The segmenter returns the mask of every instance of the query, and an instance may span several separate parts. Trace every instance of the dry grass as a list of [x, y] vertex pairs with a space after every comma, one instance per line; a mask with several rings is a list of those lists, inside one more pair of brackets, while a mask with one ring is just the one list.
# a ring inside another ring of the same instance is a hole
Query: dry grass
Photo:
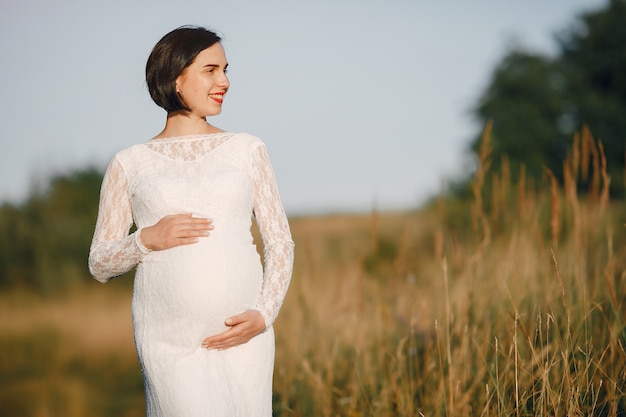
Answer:
[[[363, 239], [354, 262], [341, 268], [324, 267], [329, 260], [322, 246], [309, 250], [309, 257], [318, 259], [316, 273], [307, 268], [297, 274], [276, 329], [279, 337], [276, 389], [282, 415], [311, 416], [397, 416], [432, 415], [617, 415], [625, 410], [626, 365], [624, 324], [625, 296], [623, 261], [609, 254], [610, 241], [592, 250], [595, 259], [583, 258], [573, 242], [561, 243], [560, 248], [550, 250], [551, 233], [542, 238], [540, 229], [519, 225], [487, 246], [479, 239], [471, 249], [452, 239], [442, 245], [453, 255], [436, 259], [436, 244], [430, 248], [419, 243], [438, 235], [425, 215], [415, 214], [399, 222], [398, 216], [378, 216], [379, 230], [400, 237], [408, 227], [414, 240], [407, 242], [402, 261], [378, 259], [385, 266], [383, 275], [367, 270], [368, 239]], [[295, 238], [306, 246], [307, 236], [299, 234], [298, 222], [294, 222]], [[302, 219], [308, 228], [314, 228], [314, 219]], [[597, 245], [597, 236], [588, 236]]]
[[[473, 190], [474, 200], [471, 205], [443, 199], [418, 212], [328, 216], [290, 219], [297, 247], [293, 282], [276, 326], [277, 342], [274, 407], [276, 416], [551, 416], [617, 416], [626, 414], [626, 245], [624, 204], [608, 202], [606, 170], [601, 147], [584, 131], [564, 168], [565, 183], [561, 186], [551, 172], [538, 193], [522, 173], [520, 182], [513, 185], [506, 160], [502, 172], [489, 174], [488, 141], [481, 153], [481, 164]], [[61, 299], [45, 300], [19, 293], [0, 295], [0, 338], [1, 364], [0, 416], [138, 416], [143, 414], [142, 385], [132, 342], [129, 286], [114, 284], [103, 286], [93, 283]], [[575, 181], [583, 177], [593, 179], [588, 194], [579, 196]]]
[[[45, 300], [20, 291], [0, 296], [0, 349], [2, 353], [0, 385], [0, 416], [75, 416], [98, 415], [141, 416], [143, 409], [141, 387], [142, 381], [137, 369], [132, 334], [129, 293], [121, 291], [117, 288], [95, 288], [98, 284], [67, 295], [61, 299]], [[118, 394], [126, 397], [119, 404], [112, 401]]]

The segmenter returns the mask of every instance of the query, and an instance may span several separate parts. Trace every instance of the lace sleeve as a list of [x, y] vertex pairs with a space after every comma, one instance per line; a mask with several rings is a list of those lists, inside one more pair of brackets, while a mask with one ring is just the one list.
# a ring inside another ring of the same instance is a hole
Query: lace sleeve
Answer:
[[282, 304], [291, 279], [294, 253], [294, 247], [286, 215], [279, 195], [274, 172], [268, 157], [265, 146], [261, 145], [255, 149], [253, 158], [255, 197], [254, 213], [263, 242], [264, 264], [264, 273], [262, 290], [256, 308], [263, 315], [267, 328], [275, 321]]
[[139, 241], [139, 231], [129, 235], [129, 230], [133, 223], [131, 210], [127, 190], [127, 180], [121, 164], [114, 158], [106, 170], [101, 189], [98, 216], [89, 255], [89, 269], [94, 278], [103, 283], [130, 270], [149, 252]]

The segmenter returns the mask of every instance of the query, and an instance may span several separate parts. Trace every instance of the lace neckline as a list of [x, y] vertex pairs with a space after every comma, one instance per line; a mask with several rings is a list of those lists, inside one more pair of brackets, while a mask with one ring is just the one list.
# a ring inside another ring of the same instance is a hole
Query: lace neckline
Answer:
[[143, 144], [150, 150], [160, 155], [172, 160], [193, 161], [201, 160], [211, 154], [217, 148], [228, 141], [235, 134], [231, 132], [215, 132], [217, 133], [188, 135], [156, 139], [151, 140]]
[[160, 138], [152, 138], [146, 143], [151, 144], [155, 144], [167, 142], [178, 141], [194, 140], [199, 139], [204, 139], [216, 137], [217, 138], [223, 136], [232, 136], [233, 132], [224, 131], [220, 132], [208, 133], [192, 134], [186, 135], [172, 136]]

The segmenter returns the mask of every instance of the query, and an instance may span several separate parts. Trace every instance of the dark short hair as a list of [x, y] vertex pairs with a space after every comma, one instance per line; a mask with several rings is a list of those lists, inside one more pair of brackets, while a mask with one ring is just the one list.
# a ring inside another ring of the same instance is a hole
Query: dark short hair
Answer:
[[168, 113], [182, 110], [191, 111], [179, 96], [176, 90], [176, 80], [183, 70], [189, 66], [200, 52], [221, 41], [220, 37], [214, 32], [202, 27], [192, 26], [184, 26], [171, 31], [158, 41], [154, 47], [147, 61], [146, 68], [146, 80], [150, 95], [155, 103], [165, 109]]

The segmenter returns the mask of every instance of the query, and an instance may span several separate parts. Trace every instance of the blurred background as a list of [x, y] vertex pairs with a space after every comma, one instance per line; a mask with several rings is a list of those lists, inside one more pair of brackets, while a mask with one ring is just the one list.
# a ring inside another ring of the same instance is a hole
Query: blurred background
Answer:
[[[319, 1], [308, 3], [270, 0], [262, 4], [251, 1], [225, 2], [187, 1], [175, 4], [162, 1], [109, 2], [3, 0], [0, 18], [0, 89], [3, 95], [0, 112], [5, 150], [0, 157], [0, 200], [21, 203], [34, 189], [44, 187], [49, 176], [89, 166], [103, 169], [116, 151], [151, 138], [163, 127], [165, 112], [151, 102], [144, 80], [145, 61], [156, 41], [168, 31], [185, 24], [205, 25], [222, 33], [230, 65], [231, 88], [221, 116], [211, 121], [224, 129], [254, 133], [266, 142], [278, 175], [286, 209], [293, 215], [343, 211], [414, 208], [440, 192], [445, 185], [476, 168], [467, 151], [494, 111], [488, 102], [495, 93], [508, 94], [511, 87], [496, 72], [499, 68], [512, 75], [516, 68], [528, 67], [524, 77], [537, 77], [532, 83], [521, 82], [526, 103], [547, 122], [558, 122], [559, 132], [540, 126], [542, 136], [532, 140], [552, 147], [556, 136], [569, 139], [581, 120], [578, 110], [562, 95], [571, 88], [561, 81], [557, 69], [570, 46], [577, 52], [576, 36], [583, 35], [577, 15], [608, 8], [607, 0], [571, 0], [511, 2], [488, 0], [470, 2], [384, 1]], [[583, 59], [595, 60], [588, 44], [572, 66], [586, 65]], [[520, 128], [511, 126], [520, 136], [533, 127], [519, 117]], [[618, 44], [622, 40], [608, 28], [602, 30]], [[515, 138], [519, 148], [530, 140]], [[509, 106], [501, 111], [520, 114]], [[602, 50], [619, 64], [614, 53]], [[527, 152], [539, 152], [532, 144]], [[533, 120], [539, 117], [523, 110]]]
[[[295, 416], [462, 415], [481, 408], [484, 416], [512, 414], [559, 415], [566, 389], [579, 390], [567, 414], [624, 415], [626, 374], [624, 191], [626, 179], [626, 0], [571, 0], [508, 2], [481, 0], [473, 2], [381, 1], [252, 2], [76, 1], [0, 0], [0, 116], [2, 148], [0, 163], [0, 416], [134, 416], [143, 414], [142, 381], [134, 352], [130, 319], [131, 273], [104, 286], [90, 279], [86, 266], [103, 171], [116, 151], [148, 140], [162, 129], [166, 114], [151, 101], [144, 81], [145, 62], [153, 45], [168, 31], [185, 24], [207, 26], [223, 36], [231, 84], [221, 115], [209, 121], [225, 130], [249, 132], [265, 140], [298, 248], [293, 283], [278, 324], [275, 415]], [[511, 328], [528, 333], [526, 358], [509, 332]], [[516, 355], [503, 357], [505, 369], [492, 367], [506, 342]], [[526, 392], [517, 392], [519, 364], [525, 364]], [[533, 334], [556, 332], [558, 344], [531, 338]], [[537, 388], [539, 358], [545, 358], [542, 389]], [[564, 259], [569, 268], [558, 275], [558, 261]], [[550, 354], [573, 360], [549, 361]], [[486, 297], [496, 289], [503, 297]], [[361, 324], [359, 317], [378, 318]]]

